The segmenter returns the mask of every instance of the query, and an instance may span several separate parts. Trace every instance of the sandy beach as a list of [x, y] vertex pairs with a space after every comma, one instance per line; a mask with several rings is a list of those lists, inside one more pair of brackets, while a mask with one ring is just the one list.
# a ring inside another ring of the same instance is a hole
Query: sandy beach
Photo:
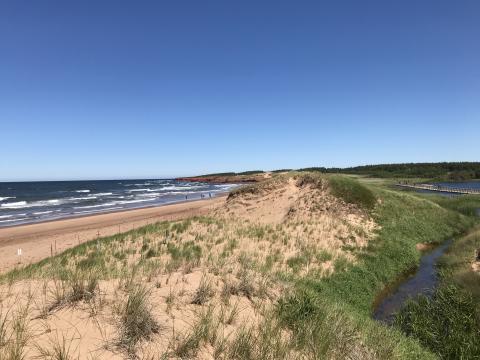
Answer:
[[[65, 219], [41, 223], [18, 226], [0, 229], [0, 272], [5, 272], [16, 267], [36, 262], [50, 256], [52, 252], [57, 254], [69, 248], [98, 237], [107, 236], [126, 231], [162, 220], [175, 220], [182, 219], [197, 215], [204, 215], [225, 202], [226, 194], [212, 199], [193, 201], [148, 208], [137, 209], [75, 218]], [[21, 249], [21, 256], [17, 255], [19, 249]]]

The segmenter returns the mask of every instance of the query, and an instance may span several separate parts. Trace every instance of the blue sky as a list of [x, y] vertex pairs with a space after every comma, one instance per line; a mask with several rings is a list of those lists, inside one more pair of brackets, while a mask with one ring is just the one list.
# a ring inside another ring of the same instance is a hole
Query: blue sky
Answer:
[[165, 177], [234, 170], [293, 168], [312, 166], [346, 166], [391, 162], [480, 161], [480, 2], [430, 0], [372, 1], [48, 1], [3, 0], [0, 6], [0, 180], [76, 179]]

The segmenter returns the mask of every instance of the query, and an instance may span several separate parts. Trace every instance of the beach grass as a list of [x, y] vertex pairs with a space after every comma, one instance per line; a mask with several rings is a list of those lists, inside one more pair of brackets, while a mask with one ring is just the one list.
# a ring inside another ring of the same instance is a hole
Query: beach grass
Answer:
[[[458, 236], [476, 222], [465, 209], [474, 200], [438, 199], [392, 189], [387, 184], [364, 181], [360, 178], [304, 173], [279, 174], [266, 182], [233, 190], [229, 202], [276, 193], [282, 194], [282, 184], [294, 182], [299, 188], [308, 189], [309, 211], [304, 209], [306, 203], [288, 212], [290, 220], [275, 225], [256, 223], [236, 218], [215, 215], [195, 217], [179, 221], [163, 221], [111, 236], [96, 239], [34, 264], [19, 268], [1, 276], [0, 281], [9, 288], [22, 281], [42, 282], [55, 292], [42, 314], [46, 319], [59, 310], [88, 305], [92, 316], [98, 317], [104, 307], [116, 309], [117, 336], [114, 344], [129, 357], [136, 357], [145, 345], [159, 340], [160, 335], [169, 339], [164, 352], [165, 357], [191, 358], [208, 348], [219, 358], [245, 359], [344, 358], [434, 359], [438, 352], [402, 326], [388, 327], [370, 319], [378, 295], [401, 275], [417, 265], [421, 255], [416, 248], [417, 244], [439, 243], [451, 237]], [[331, 200], [334, 208], [356, 211], [357, 216], [370, 219], [376, 224], [372, 231], [349, 223], [336, 216], [321, 225], [325, 234], [343, 231], [335, 240], [340, 244], [335, 248], [323, 248], [312, 240], [320, 228], [315, 217], [323, 216], [331, 204], [321, 207], [326, 198]], [[464, 279], [466, 288], [469, 282], [456, 267], [461, 261], [450, 258], [448, 268], [456, 274], [458, 284]], [[179, 308], [188, 309], [192, 320], [178, 328]], [[154, 307], [152, 301], [159, 301], [168, 321], [158, 319], [158, 304]], [[114, 290], [113, 300], [104, 301], [106, 288]], [[360, 247], [354, 240], [369, 237], [368, 242]], [[477, 238], [467, 240], [469, 248], [477, 245]], [[245, 324], [245, 314], [255, 320]], [[190, 281], [194, 281], [195, 287], [187, 289]], [[307, 218], [297, 217], [306, 210]]]

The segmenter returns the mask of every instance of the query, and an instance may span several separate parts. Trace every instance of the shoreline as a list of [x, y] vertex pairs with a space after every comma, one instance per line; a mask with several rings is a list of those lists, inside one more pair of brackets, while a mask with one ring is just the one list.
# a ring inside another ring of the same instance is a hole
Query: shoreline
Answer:
[[[0, 273], [4, 273], [17, 267], [36, 262], [53, 255], [60, 253], [67, 249], [99, 237], [109, 236], [160, 221], [171, 220], [179, 220], [198, 215], [204, 215], [225, 202], [227, 194], [223, 194], [209, 199], [198, 199], [162, 205], [130, 209], [51, 220], [35, 223], [17, 225], [0, 228]], [[21, 256], [17, 255], [18, 249], [22, 249]]]
[[[61, 217], [30, 222], [17, 224], [12, 225], [0, 226], [0, 232], [4, 229], [12, 229], [12, 228], [49, 223], [66, 220], [98, 216], [98, 215], [111, 214], [126, 212], [145, 209], [164, 207], [172, 205], [190, 203], [201, 201], [210, 200], [217, 198], [228, 196], [229, 192], [221, 192], [210, 198], [204, 198], [187, 200], [183, 200], [163, 203], [152, 205], [111, 210], [112, 211], [100, 211], [95, 213], [85, 214], [69, 215]], [[2, 241], [0, 233], [0, 242]]]

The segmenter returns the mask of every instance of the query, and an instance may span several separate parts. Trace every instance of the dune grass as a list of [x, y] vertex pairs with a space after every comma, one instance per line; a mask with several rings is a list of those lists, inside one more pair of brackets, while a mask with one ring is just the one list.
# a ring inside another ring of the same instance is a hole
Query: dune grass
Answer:
[[[360, 209], [362, 214], [367, 214], [378, 224], [376, 232], [365, 248], [353, 248], [346, 243], [338, 252], [309, 246], [308, 224], [296, 223], [273, 226], [211, 217], [196, 217], [181, 221], [157, 223], [116, 235], [87, 242], [53, 257], [2, 275], [0, 280], [4, 285], [27, 279], [53, 280], [58, 286], [58, 300], [46, 315], [59, 307], [92, 302], [98, 297], [100, 281], [116, 281], [121, 299], [117, 305], [118, 329], [119, 336], [116, 343], [130, 357], [135, 357], [139, 344], [156, 338], [163, 328], [153, 314], [151, 292], [157, 288], [170, 288], [165, 297], [166, 313], [170, 315], [178, 304], [197, 307], [195, 320], [187, 332], [173, 334], [166, 357], [194, 358], [203, 347], [211, 348], [217, 358], [234, 359], [342, 359], [346, 358], [391, 359], [432, 359], [439, 353], [406, 327], [391, 328], [373, 321], [370, 316], [377, 295], [400, 275], [418, 264], [420, 254], [415, 247], [417, 243], [439, 243], [450, 237], [458, 235], [473, 225], [474, 221], [468, 214], [459, 200], [453, 203], [438, 201], [411, 193], [391, 190], [382, 185], [337, 175], [303, 174], [292, 173], [279, 175], [264, 183], [245, 187], [232, 193], [231, 198], [265, 191], [279, 182], [295, 177], [299, 184], [312, 186], [338, 198], [349, 208]], [[257, 323], [239, 324], [240, 299], [247, 300], [260, 315]], [[203, 272], [199, 284], [182, 304], [181, 282], [195, 270]], [[459, 270], [464, 262], [460, 249], [454, 251], [459, 256], [444, 269], [456, 274], [458, 287], [462, 278], [466, 287], [470, 281]], [[318, 270], [323, 263], [330, 263], [333, 270], [326, 275]], [[478, 245], [478, 238], [464, 240], [469, 249]], [[301, 233], [288, 233], [288, 226], [304, 229]], [[220, 300], [221, 311], [214, 311], [213, 299]], [[272, 304], [271, 311], [258, 310], [266, 303]], [[224, 336], [222, 331], [231, 326], [235, 331]], [[253, 249], [247, 249], [245, 240], [253, 242]], [[272, 290], [277, 290], [278, 297], [271, 297]], [[4, 338], [0, 319], [0, 339]], [[172, 274], [178, 274], [174, 284]]]
[[120, 346], [126, 349], [129, 354], [134, 354], [135, 346], [140, 340], [147, 339], [147, 340], [154, 334], [158, 333], [160, 329], [158, 322], [154, 318], [151, 312], [151, 308], [148, 301], [149, 293], [145, 286], [138, 285], [128, 289], [128, 296], [124, 304], [120, 307], [119, 311], [121, 322], [119, 345]]

